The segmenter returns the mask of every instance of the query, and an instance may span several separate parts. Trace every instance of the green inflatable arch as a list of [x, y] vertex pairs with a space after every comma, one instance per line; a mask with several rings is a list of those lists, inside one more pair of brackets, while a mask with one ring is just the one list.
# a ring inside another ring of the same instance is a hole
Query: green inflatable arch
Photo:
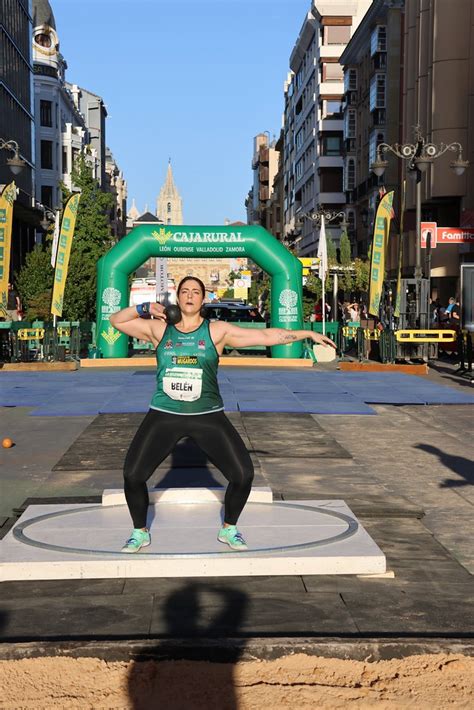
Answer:
[[[261, 226], [181, 226], [145, 224], [136, 227], [99, 260], [97, 270], [97, 344], [104, 358], [126, 357], [128, 353], [128, 337], [113, 328], [109, 323], [110, 315], [129, 305], [128, 277], [150, 257], [186, 257], [202, 258], [249, 257], [271, 276], [271, 326], [293, 330], [303, 328], [302, 299], [302, 269], [300, 261], [289, 252], [281, 243]], [[272, 356], [278, 358], [298, 358], [302, 356], [303, 347], [301, 342], [272, 347]]]

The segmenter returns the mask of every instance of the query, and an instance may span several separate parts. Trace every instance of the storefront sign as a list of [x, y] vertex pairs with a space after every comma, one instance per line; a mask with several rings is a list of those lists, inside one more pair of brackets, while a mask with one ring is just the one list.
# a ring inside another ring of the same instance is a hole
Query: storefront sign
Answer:
[[431, 233], [431, 247], [434, 248], [438, 245], [443, 244], [457, 244], [474, 243], [474, 229], [465, 229], [453, 227], [438, 227], [436, 222], [421, 222], [421, 247], [426, 249], [428, 233]]

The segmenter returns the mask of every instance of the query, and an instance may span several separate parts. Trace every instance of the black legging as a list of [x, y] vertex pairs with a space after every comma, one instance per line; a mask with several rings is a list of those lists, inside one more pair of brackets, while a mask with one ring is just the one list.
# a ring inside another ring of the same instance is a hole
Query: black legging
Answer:
[[127, 453], [124, 466], [124, 487], [126, 499], [135, 528], [145, 528], [149, 501], [148, 490], [146, 483], [160, 463], [167, 457], [179, 440], [186, 436], [192, 438], [229, 482], [224, 498], [224, 522], [235, 525], [250, 493], [254, 472], [251, 458], [240, 436], [223, 412], [199, 415], [176, 415], [150, 409], [139, 428]]

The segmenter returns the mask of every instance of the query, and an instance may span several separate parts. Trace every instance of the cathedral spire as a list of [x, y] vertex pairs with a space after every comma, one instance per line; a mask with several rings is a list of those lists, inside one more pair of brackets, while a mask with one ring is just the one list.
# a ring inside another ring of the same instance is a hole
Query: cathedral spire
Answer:
[[182, 207], [182, 200], [178, 190], [175, 184], [171, 164], [171, 158], [169, 158], [167, 169], [166, 177], [157, 200], [157, 207], [156, 216], [166, 224], [183, 224]]

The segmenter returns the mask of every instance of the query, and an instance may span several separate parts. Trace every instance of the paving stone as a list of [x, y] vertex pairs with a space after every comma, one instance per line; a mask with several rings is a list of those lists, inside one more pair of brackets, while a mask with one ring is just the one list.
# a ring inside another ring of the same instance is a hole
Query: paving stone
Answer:
[[474, 598], [472, 592], [468, 597], [455, 594], [447, 595], [443, 594], [433, 595], [418, 594], [414, 591], [397, 589], [386, 593], [382, 601], [377, 593], [355, 593], [342, 591], [341, 595], [348, 610], [361, 632], [372, 635], [395, 634], [399, 635], [418, 634], [466, 636], [474, 631], [474, 618], [472, 614], [472, 605]]
[[102, 595], [119, 595], [124, 591], [125, 579], [83, 579], [81, 580], [52, 580], [30, 581], [8, 581], [0, 583], [0, 596], [2, 600], [10, 599], [17, 600], [22, 598], [27, 599], [41, 599], [77, 596]]
[[50, 597], [40, 598], [22, 598], [14, 600], [8, 599], [2, 601], [0, 625], [0, 639], [4, 641], [11, 640], [19, 641], [61, 638], [69, 640], [85, 638], [130, 638], [147, 636], [149, 629], [153, 603], [153, 595], [115, 595], [108, 594], [88, 596], [84, 595], [62, 597], [58, 600]]
[[301, 577], [297, 576], [263, 576], [259, 577], [239, 577], [225, 578], [217, 577], [195, 578], [164, 578], [158, 579], [134, 578], [124, 580], [123, 594], [133, 594], [143, 591], [143, 593], [151, 593], [158, 597], [166, 596], [179, 591], [188, 585], [198, 584], [207, 589], [219, 588], [220, 592], [236, 590], [250, 594], [271, 594], [277, 593], [294, 594], [300, 596], [305, 594], [306, 590]]

